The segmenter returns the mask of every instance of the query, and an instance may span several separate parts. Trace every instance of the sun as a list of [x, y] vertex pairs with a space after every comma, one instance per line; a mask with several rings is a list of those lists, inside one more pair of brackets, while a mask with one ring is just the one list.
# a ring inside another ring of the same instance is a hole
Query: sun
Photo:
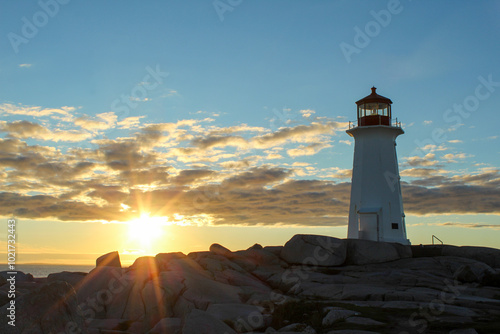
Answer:
[[128, 222], [129, 228], [128, 230], [129, 234], [129, 239], [132, 240], [137, 241], [142, 247], [149, 248], [152, 246], [156, 239], [162, 236], [164, 231], [163, 229], [165, 221], [165, 218], [159, 217], [150, 217], [149, 214], [142, 214], [139, 218], [132, 220]]

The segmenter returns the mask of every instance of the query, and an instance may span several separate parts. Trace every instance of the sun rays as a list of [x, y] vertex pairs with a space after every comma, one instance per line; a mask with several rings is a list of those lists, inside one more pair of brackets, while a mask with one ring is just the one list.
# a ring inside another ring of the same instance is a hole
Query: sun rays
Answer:
[[129, 225], [128, 232], [129, 240], [137, 243], [142, 249], [147, 250], [151, 250], [156, 241], [164, 235], [165, 231], [166, 221], [166, 217], [152, 217], [147, 213], [143, 213], [140, 217], [129, 221], [128, 224]]

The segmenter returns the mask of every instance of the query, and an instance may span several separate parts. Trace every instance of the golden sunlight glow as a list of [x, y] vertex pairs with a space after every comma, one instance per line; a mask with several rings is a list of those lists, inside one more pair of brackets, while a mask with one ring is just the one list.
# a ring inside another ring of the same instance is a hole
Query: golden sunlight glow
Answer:
[[142, 247], [149, 248], [154, 242], [157, 239], [163, 235], [163, 225], [165, 225], [165, 217], [150, 217], [149, 214], [142, 214], [139, 218], [132, 220], [128, 222], [129, 226], [129, 236], [130, 240], [136, 240]]

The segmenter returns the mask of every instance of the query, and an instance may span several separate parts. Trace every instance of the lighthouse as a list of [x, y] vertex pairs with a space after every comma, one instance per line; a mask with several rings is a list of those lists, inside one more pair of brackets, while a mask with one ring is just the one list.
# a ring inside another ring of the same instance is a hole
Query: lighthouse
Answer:
[[357, 122], [346, 131], [355, 141], [350, 204], [348, 228], [348, 238], [409, 244], [406, 234], [405, 219], [400, 183], [400, 178], [396, 150], [396, 137], [404, 133], [399, 122], [392, 122], [391, 100], [376, 93], [376, 88], [373, 86], [371, 94], [356, 102], [357, 106]]

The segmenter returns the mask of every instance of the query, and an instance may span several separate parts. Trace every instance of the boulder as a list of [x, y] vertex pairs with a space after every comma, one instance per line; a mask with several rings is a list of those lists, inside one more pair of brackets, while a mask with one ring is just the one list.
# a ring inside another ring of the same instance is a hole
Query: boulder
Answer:
[[73, 286], [73, 287], [77, 287], [80, 282], [84, 279], [87, 274], [88, 273], [82, 272], [70, 272], [64, 271], [62, 272], [49, 274], [47, 278], [47, 282], [62, 281], [66, 282]]
[[11, 298], [8, 297], [9, 294], [8, 291], [9, 290], [5, 291], [0, 290], [0, 306], [2, 306], [9, 302], [10, 302]]
[[165, 333], [172, 334], [181, 334], [182, 325], [181, 323], [181, 319], [179, 318], [163, 318], [146, 334], [161, 334]]
[[227, 303], [229, 304], [213, 304], [208, 307], [206, 311], [207, 313], [224, 322], [234, 324], [233, 328], [239, 332], [247, 332], [251, 330], [256, 330], [264, 327], [265, 323], [264, 318], [258, 307], [253, 305], [237, 304]]
[[[6, 320], [0, 322], [0, 332], [5, 334], [12, 333], [63, 333], [77, 329], [86, 332], [86, 325], [83, 317], [78, 314], [77, 309], [77, 300], [74, 288], [66, 282], [56, 281], [42, 286], [38, 289], [23, 296], [16, 298], [16, 316], [15, 327], [9, 325]], [[0, 308], [0, 314], [3, 319], [9, 319], [5, 316], [10, 313], [7, 309], [8, 304]]]
[[[362, 330], [357, 329], [353, 330], [349, 329], [344, 329], [342, 330], [333, 330], [328, 332], [327, 334], [380, 334], [380, 332], [377, 332]], [[404, 333], [406, 332], [401, 332]]]
[[24, 272], [20, 271], [16, 271], [16, 275], [7, 274], [11, 271], [1, 271], [0, 273], [0, 277], [6, 280], [1, 280], [2, 283], [3, 281], [5, 285], [7, 278], [8, 280], [11, 276], [15, 276], [15, 278], [16, 284], [22, 282], [32, 282], [34, 281], [34, 277], [30, 273], [26, 274]]
[[482, 284], [487, 286], [500, 287], [500, 269], [496, 269], [498, 270], [490, 271], [486, 272], [484, 278], [483, 276]]
[[442, 255], [445, 256], [454, 256], [472, 259], [478, 261], [488, 264], [491, 268], [500, 268], [500, 249], [484, 247], [464, 246], [460, 247], [454, 246], [447, 245], [443, 246]]
[[126, 319], [94, 319], [88, 323], [88, 325], [89, 329], [93, 329], [108, 330], [112, 330], [119, 327], [119, 326], [127, 321]]
[[482, 262], [477, 262], [475, 263], [467, 264], [463, 265], [455, 272], [454, 277], [457, 280], [464, 283], [482, 283], [484, 278], [490, 273], [494, 270], [486, 264]]
[[334, 307], [336, 308], [331, 308], [324, 318], [323, 317], [322, 324], [323, 326], [328, 327], [334, 324], [335, 323], [342, 321], [350, 317], [360, 315], [357, 312], [349, 310], [338, 308]]
[[306, 324], [302, 323], [295, 323], [288, 325], [279, 329], [278, 332], [281, 333], [301, 333], [312, 334], [316, 334], [316, 331], [311, 327]]
[[134, 283], [129, 275], [124, 275], [122, 269], [115, 267], [101, 266], [95, 268], [78, 283], [76, 288], [81, 310], [86, 315], [86, 319], [119, 318], [124, 318], [123, 313], [129, 293]]
[[478, 332], [473, 328], [468, 328], [466, 329], [456, 329], [449, 332], [449, 334], [478, 334]]
[[252, 271], [259, 267], [271, 266], [280, 265], [281, 259], [271, 252], [263, 249], [258, 249], [252, 248], [247, 250], [234, 252], [231, 260], [238, 265], [248, 271]]
[[381, 322], [368, 318], [358, 316], [354, 316], [346, 319], [346, 322], [352, 324], [366, 326], [379, 326], [386, 325], [385, 323]]
[[271, 289], [266, 285], [252, 275], [250, 274], [243, 274], [237, 271], [231, 269], [227, 269], [222, 272], [220, 276], [226, 283], [234, 286], [243, 287], [250, 287], [253, 291], [257, 292], [270, 293]]
[[321, 266], [338, 266], [344, 264], [346, 257], [346, 243], [344, 240], [331, 237], [315, 235], [296, 235], [287, 242], [281, 251], [280, 257], [285, 261], [290, 264]]
[[134, 277], [128, 273], [124, 275], [123, 274], [124, 280], [122, 281], [130, 283], [123, 290], [123, 291], [113, 298], [112, 304], [107, 307], [107, 318], [113, 317], [116, 312], [120, 312], [123, 310], [120, 317], [134, 321], [141, 321], [144, 319], [146, 310], [145, 303], [148, 301], [143, 299], [142, 292], [146, 281], [141, 279], [144, 277], [139, 275], [140, 279]]
[[144, 287], [141, 294], [143, 301], [147, 301], [144, 303], [145, 309], [145, 318], [144, 320], [146, 328], [151, 328], [163, 318], [170, 318], [174, 316], [174, 310], [175, 304], [184, 288], [184, 284], [182, 283], [184, 279], [179, 273], [170, 271], [161, 272], [159, 277], [147, 282]]
[[283, 248], [283, 246], [267, 246], [263, 248], [264, 250], [269, 252], [279, 257]]
[[174, 260], [178, 260], [186, 258], [186, 255], [181, 252], [173, 252], [171, 253], [160, 253], [155, 256], [156, 262], [157, 262], [158, 270], [161, 271], [169, 270], [169, 266], [172, 261]]
[[196, 309], [194, 309], [186, 318], [182, 331], [183, 334], [237, 334], [234, 330], [226, 324], [212, 315], [207, 313], [207, 312]]
[[206, 276], [198, 274], [188, 273], [185, 277], [184, 284], [186, 288], [185, 292], [182, 295], [186, 300], [194, 304], [196, 308], [206, 310], [210, 304], [225, 303], [241, 303], [240, 296], [242, 289], [238, 287], [215, 281]]
[[247, 249], [248, 250], [254, 249], [258, 250], [262, 250], [263, 248], [263, 246], [257, 243], [255, 243], [255, 244]]
[[[411, 257], [411, 250], [410, 246], [405, 246], [398, 244], [359, 239], [347, 239], [347, 258], [346, 263], [352, 265], [362, 265], [394, 261], [406, 257]], [[404, 251], [407, 247], [408, 251]]]
[[100, 267], [104, 266], [121, 268], [121, 263], [118, 251], [114, 251], [103, 255], [96, 259], [96, 267]]
[[190, 314], [192, 310], [196, 309], [194, 303], [188, 300], [181, 295], [177, 300], [175, 304], [174, 310], [174, 314], [175, 316], [184, 320], [187, 315]]
[[212, 253], [223, 256], [229, 258], [232, 256], [232, 252], [228, 249], [221, 245], [216, 243], [215, 243], [211, 245], [209, 249]]
[[191, 258], [181, 253], [171, 253], [169, 254], [162, 254], [162, 256], [157, 255], [156, 258], [158, 266], [160, 271], [173, 271], [185, 274], [200, 274], [208, 277], [212, 277], [213, 275], [205, 270], [200, 264]]
[[141, 276], [141, 279], [145, 280], [149, 280], [157, 276], [160, 271], [157, 264], [156, 258], [152, 256], [143, 256], [145, 257], [140, 257], [136, 259], [132, 265], [126, 271], [134, 271], [136, 276]]
[[188, 254], [188, 257], [192, 259], [202, 266], [204, 269], [213, 274], [227, 269], [232, 269], [243, 273], [247, 272], [236, 263], [221, 255], [215, 254], [211, 252], [194, 252]]

